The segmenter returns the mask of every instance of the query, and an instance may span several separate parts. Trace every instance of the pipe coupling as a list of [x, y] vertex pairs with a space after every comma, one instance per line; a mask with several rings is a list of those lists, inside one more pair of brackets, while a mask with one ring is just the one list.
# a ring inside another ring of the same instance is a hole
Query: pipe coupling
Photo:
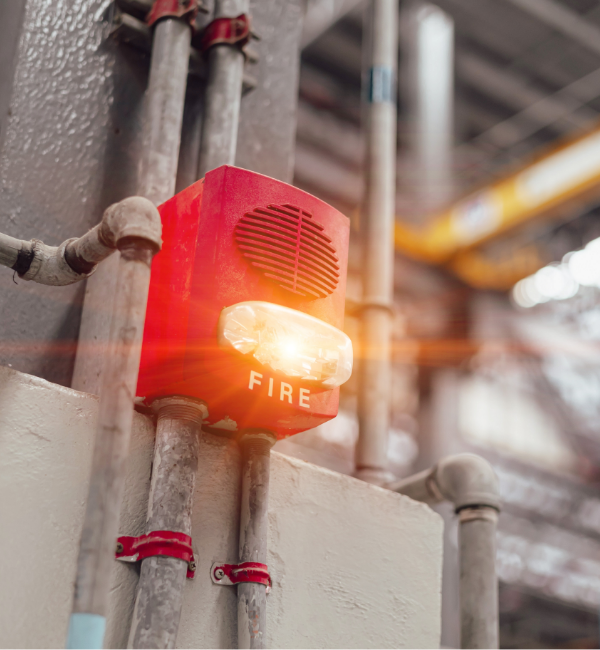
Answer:
[[177, 419], [189, 421], [199, 424], [208, 416], [208, 408], [205, 402], [198, 400], [182, 396], [172, 396], [158, 399], [152, 403], [152, 408], [158, 415], [159, 420], [167, 418], [172, 419]]
[[64, 286], [78, 282], [92, 274], [90, 273], [78, 273], [72, 269], [65, 258], [65, 251], [68, 245], [77, 239], [71, 239], [67, 240], [57, 247], [45, 245], [42, 241], [35, 239], [31, 241], [32, 250], [32, 254], [31, 262], [27, 271], [20, 276], [22, 279], [52, 286]]

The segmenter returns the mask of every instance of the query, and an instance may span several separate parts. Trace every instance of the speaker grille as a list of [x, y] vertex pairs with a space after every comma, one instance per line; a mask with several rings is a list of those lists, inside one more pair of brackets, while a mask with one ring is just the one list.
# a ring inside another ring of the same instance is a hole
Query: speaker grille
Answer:
[[301, 296], [313, 298], [323, 298], [334, 291], [339, 281], [339, 262], [330, 238], [325, 233], [322, 225], [313, 220], [312, 214], [298, 207], [288, 204], [256, 208], [242, 217], [235, 228], [235, 238], [239, 249], [252, 266], [258, 269], [268, 278], [276, 282], [285, 289]]

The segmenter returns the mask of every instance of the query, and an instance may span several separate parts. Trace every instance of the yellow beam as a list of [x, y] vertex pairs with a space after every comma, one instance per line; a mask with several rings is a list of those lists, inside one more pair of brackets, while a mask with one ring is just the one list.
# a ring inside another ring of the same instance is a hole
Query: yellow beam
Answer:
[[[396, 222], [395, 233], [396, 249], [417, 259], [436, 264], [448, 263], [451, 259], [504, 233], [539, 218], [555, 218], [562, 215], [569, 216], [568, 211], [572, 204], [600, 197], [600, 127], [591, 132], [564, 144], [513, 174], [460, 200], [447, 210], [431, 219], [428, 226], [421, 230], [412, 229], [401, 223]], [[456, 265], [464, 270], [465, 265], [473, 269], [478, 265], [473, 260], [482, 256], [471, 256]]]
[[479, 289], [491, 289], [501, 291], [509, 290], [520, 280], [536, 272], [549, 261], [544, 259], [535, 245], [528, 245], [509, 252], [506, 257], [492, 258], [475, 249], [465, 251], [456, 255], [449, 264], [450, 269], [462, 280], [472, 287]]

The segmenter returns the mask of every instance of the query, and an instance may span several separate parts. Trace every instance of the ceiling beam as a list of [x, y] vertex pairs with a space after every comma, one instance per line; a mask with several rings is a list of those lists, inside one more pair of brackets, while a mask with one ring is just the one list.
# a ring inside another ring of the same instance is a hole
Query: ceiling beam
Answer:
[[321, 150], [315, 148], [299, 139], [296, 144], [294, 166], [294, 184], [307, 185], [314, 188], [318, 188], [320, 194], [324, 194], [329, 198], [334, 197], [346, 204], [352, 206], [359, 205], [362, 198], [364, 181], [362, 172], [341, 165], [339, 161], [323, 154]]
[[297, 111], [297, 127], [296, 136], [298, 140], [312, 147], [329, 153], [333, 157], [339, 160], [343, 166], [361, 170], [363, 165], [364, 151], [364, 139], [362, 131], [358, 126], [341, 119], [326, 111], [321, 111], [302, 99], [298, 102]]
[[[570, 96], [584, 104], [591, 99], [584, 84], [576, 82], [571, 83], [572, 76], [553, 66], [544, 65], [541, 56], [535, 51], [542, 42], [537, 42], [535, 48], [529, 48], [526, 52], [516, 53], [514, 47], [500, 30], [493, 30], [493, 26], [487, 23], [483, 24], [476, 15], [471, 14], [470, 10], [474, 8], [474, 3], [469, 4], [469, 0], [437, 0], [443, 5], [449, 3], [449, 9], [458, 13], [457, 24], [457, 31], [463, 36], [477, 44], [498, 53], [503, 57], [513, 61], [505, 71], [509, 73], [520, 68], [527, 70], [535, 77], [539, 78], [556, 87], [561, 89], [561, 93], [566, 97]], [[554, 50], [564, 47], [564, 35], [560, 32], [555, 31], [548, 37], [543, 40], [544, 46]], [[597, 12], [589, 12], [583, 16], [576, 16], [579, 22], [593, 23], [591, 14]], [[600, 31], [595, 26], [594, 31]], [[588, 79], [584, 77], [581, 81]]]
[[[496, 124], [476, 137], [476, 141], [487, 141], [506, 148], [518, 143], [546, 126], [550, 126], [559, 120], [567, 117], [584, 106], [585, 102], [600, 96], [600, 68], [553, 94], [543, 98], [532, 104], [513, 116]], [[598, 118], [597, 113], [587, 106], [582, 118], [588, 122], [588, 126]], [[589, 111], [589, 118], [585, 117]]]
[[573, 10], [555, 0], [504, 0], [518, 7], [564, 35], [571, 38], [600, 57], [600, 29]]
[[516, 111], [527, 109], [526, 118], [545, 126], [552, 123], [559, 132], [567, 133], [576, 128], [586, 128], [591, 120], [596, 119], [599, 113], [588, 107], [583, 107], [580, 102], [568, 95], [558, 93], [553, 96], [548, 96], [543, 92], [531, 86], [528, 79], [499, 67], [481, 58], [469, 53], [457, 54], [457, 69], [460, 77], [475, 88]]
[[396, 222], [396, 247], [414, 257], [435, 264], [446, 264], [477, 247], [537, 221], [555, 222], [569, 219], [598, 202], [600, 195], [600, 126], [585, 135], [574, 138], [514, 173], [462, 198], [429, 220], [427, 227], [418, 231]]

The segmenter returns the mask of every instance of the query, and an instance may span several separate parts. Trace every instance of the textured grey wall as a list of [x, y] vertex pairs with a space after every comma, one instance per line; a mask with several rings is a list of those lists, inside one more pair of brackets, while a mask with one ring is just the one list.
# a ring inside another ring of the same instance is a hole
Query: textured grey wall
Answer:
[[[13, 86], [4, 142], [0, 154], [0, 231], [21, 238], [39, 238], [52, 245], [79, 235], [100, 219], [102, 211], [111, 203], [135, 192], [140, 149], [139, 136], [148, 62], [147, 57], [105, 39], [108, 0], [28, 0], [15, 59]], [[238, 165], [290, 181], [292, 172], [302, 0], [258, 0], [251, 3], [255, 29], [263, 39], [252, 46], [260, 53], [260, 64], [252, 66], [259, 87], [243, 99], [240, 129]], [[17, 279], [9, 269], [0, 269], [0, 363], [64, 385], [70, 385], [84, 289], [83, 285], [59, 288], [45, 287]], [[183, 140], [193, 146], [193, 135], [191, 131], [183, 133]], [[194, 120], [186, 120], [187, 130], [192, 128]]]
[[[9, 116], [0, 159], [0, 229], [10, 235], [23, 238], [39, 238], [50, 244], [57, 244], [68, 238], [82, 234], [100, 218], [103, 209], [112, 202], [134, 192], [137, 166], [139, 116], [146, 79], [146, 63], [139, 54], [103, 40], [104, 18], [108, 0], [28, 0], [16, 58]], [[15, 285], [11, 270], [1, 268], [0, 273], [0, 362], [65, 385], [69, 384], [74, 358], [74, 343], [78, 332], [83, 284], [66, 287], [45, 287], [17, 279]]]
[[293, 175], [294, 148], [296, 125], [296, 110], [298, 94], [299, 52], [304, 0], [255, 0], [250, 3], [254, 30], [262, 40], [252, 42], [252, 46], [259, 54], [259, 63], [252, 72], [258, 80], [258, 88], [246, 95], [242, 101], [236, 165], [291, 183]]

